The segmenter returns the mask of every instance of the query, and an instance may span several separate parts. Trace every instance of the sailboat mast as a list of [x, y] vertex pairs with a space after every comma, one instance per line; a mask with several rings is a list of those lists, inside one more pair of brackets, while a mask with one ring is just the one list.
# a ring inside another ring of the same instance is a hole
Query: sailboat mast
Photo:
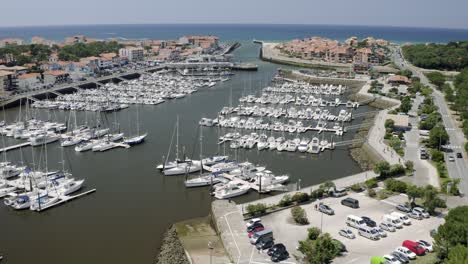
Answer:
[[176, 127], [176, 160], [179, 160], [179, 116], [177, 116]]

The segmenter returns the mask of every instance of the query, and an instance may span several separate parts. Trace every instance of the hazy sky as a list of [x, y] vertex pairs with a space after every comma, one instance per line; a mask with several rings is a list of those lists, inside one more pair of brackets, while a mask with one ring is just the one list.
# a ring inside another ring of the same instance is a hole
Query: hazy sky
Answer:
[[1, 2], [0, 26], [45, 25], [86, 24], [162, 23], [264, 23], [287, 24], [329, 24], [352, 25], [380, 25], [426, 27], [463, 28], [468, 29], [468, 0], [314, 0], [164, 0], [33, 0], [13, 1], [9, 0]]

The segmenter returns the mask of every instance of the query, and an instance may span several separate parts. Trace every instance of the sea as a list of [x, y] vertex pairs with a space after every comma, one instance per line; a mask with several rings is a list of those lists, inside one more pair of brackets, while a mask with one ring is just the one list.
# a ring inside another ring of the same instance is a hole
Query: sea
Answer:
[[[95, 193], [40, 213], [29, 211], [14, 211], [0, 203], [0, 255], [4, 255], [4, 262], [11, 264], [45, 263], [49, 264], [154, 263], [165, 231], [172, 223], [195, 217], [207, 216], [212, 199], [207, 188], [186, 189], [183, 184], [184, 176], [165, 177], [156, 168], [170, 148], [170, 141], [176, 119], [180, 119], [180, 143], [188, 153], [198, 153], [197, 145], [198, 121], [203, 117], [214, 118], [219, 110], [231, 102], [236, 105], [240, 97], [247, 94], [259, 94], [261, 88], [266, 86], [281, 66], [259, 60], [259, 46], [253, 43], [252, 39], [275, 41], [282, 41], [313, 36], [320, 36], [343, 40], [350, 36], [364, 37], [371, 36], [401, 43], [447, 42], [468, 39], [468, 30], [414, 28], [307, 25], [96, 25], [92, 26], [68, 26], [0, 28], [0, 38], [11, 37], [20, 37], [27, 40], [36, 35], [59, 41], [68, 36], [82, 34], [92, 38], [107, 39], [111, 38], [130, 39], [174, 39], [184, 35], [218, 35], [222, 42], [238, 41], [242, 44], [233, 54], [234, 60], [254, 63], [259, 66], [258, 72], [238, 72], [228, 81], [177, 100], [172, 100], [156, 106], [142, 106], [138, 108], [142, 131], [149, 132], [145, 144], [127, 149], [117, 149], [102, 153], [77, 153], [71, 148], [60, 148], [57, 143], [47, 145], [48, 170], [62, 169], [63, 164], [77, 178], [86, 179], [86, 189], [97, 188]], [[227, 147], [217, 144], [218, 131], [213, 128], [204, 128], [203, 150], [205, 156], [226, 152], [230, 157], [264, 166], [277, 175], [286, 174], [290, 176], [290, 187], [300, 182], [302, 187], [312, 185], [361, 172], [360, 168], [351, 158], [346, 148], [323, 152], [319, 155], [250, 150], [240, 150], [235, 154]], [[46, 154], [42, 148], [28, 148], [7, 152], [6, 159], [16, 163], [21, 161], [29, 165], [43, 162]], [[101, 118], [120, 123], [120, 128], [127, 133], [135, 127], [136, 106], [114, 113], [102, 114]], [[59, 111], [34, 110], [39, 118], [64, 122], [70, 112]], [[14, 122], [26, 109], [17, 107], [4, 111], [7, 122]], [[239, 203], [256, 199], [262, 196], [252, 192], [247, 195], [233, 200]], [[79, 122], [93, 118], [95, 113], [77, 112]], [[355, 113], [371, 111], [366, 105], [357, 109]], [[350, 130], [341, 140], [351, 139], [354, 132]], [[5, 145], [12, 145], [18, 142], [6, 138]], [[351, 125], [358, 124], [363, 121], [358, 118]]]

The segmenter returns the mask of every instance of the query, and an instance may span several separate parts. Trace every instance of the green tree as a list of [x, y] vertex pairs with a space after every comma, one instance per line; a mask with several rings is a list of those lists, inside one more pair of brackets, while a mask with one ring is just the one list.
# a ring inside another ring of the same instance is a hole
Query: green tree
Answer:
[[444, 153], [442, 151], [435, 149], [433, 149], [430, 151], [431, 155], [431, 160], [435, 161], [436, 162], [444, 162]]
[[390, 191], [393, 192], [404, 193], [407, 191], [407, 187], [408, 187], [406, 183], [401, 181], [390, 178], [384, 181], [385, 188]]
[[414, 165], [413, 161], [408, 160], [408, 161], [405, 162], [405, 166], [407, 171], [412, 172], [414, 171]]
[[308, 235], [309, 236], [307, 236], [309, 240], [316, 240], [319, 236], [321, 232], [320, 229], [316, 227], [311, 227], [313, 228], [309, 228], [307, 229]]
[[305, 210], [299, 206], [294, 206], [296, 207], [291, 208], [291, 214], [295, 222], [299, 224], [304, 225], [309, 223]]
[[329, 180], [327, 181], [326, 181], [318, 187], [322, 189], [327, 193], [333, 189], [334, 191], [336, 188], [335, 183], [333, 181]]
[[374, 170], [375, 173], [381, 176], [387, 176], [390, 170], [390, 165], [389, 163], [385, 161], [380, 161], [382, 162], [379, 162], [375, 165], [373, 170]]
[[424, 200], [423, 205], [430, 214], [434, 214], [436, 208], [445, 208], [447, 207], [445, 201], [441, 199], [438, 195], [438, 190], [434, 187], [431, 185], [427, 185], [422, 191], [422, 197]]
[[428, 146], [432, 148], [437, 148], [439, 151], [441, 146], [447, 144], [448, 140], [449, 140], [449, 136], [444, 127], [440, 126], [436, 126], [430, 130], [428, 144]]
[[394, 120], [390, 119], [386, 119], [385, 122], [384, 126], [386, 127], [384, 128], [393, 129], [395, 123]]
[[445, 82], [445, 76], [439, 72], [432, 72], [427, 74], [426, 73], [427, 78], [439, 89], [443, 89], [442, 88]]
[[437, 232], [434, 237], [435, 242], [434, 245], [435, 250], [438, 256], [441, 260], [445, 260], [449, 256], [450, 252], [456, 245], [468, 246], [468, 206], [460, 206], [450, 210], [448, 214], [445, 218], [445, 223], [439, 226]]
[[446, 261], [442, 263], [447, 264], [468, 264], [468, 247], [463, 245], [457, 245], [451, 249]]
[[257, 203], [259, 204], [249, 204], [246, 208], [247, 212], [252, 216], [256, 216], [261, 215], [265, 213], [267, 209], [267, 207], [266, 205], [262, 203]]
[[328, 233], [321, 234], [316, 240], [309, 240], [309, 239], [299, 242], [299, 251], [304, 254], [306, 262], [312, 264], [326, 264], [331, 262], [339, 253], [338, 245], [336, 244]]
[[422, 197], [424, 193], [424, 190], [420, 187], [417, 186], [413, 184], [407, 184], [406, 189], [406, 193], [408, 197], [410, 204], [414, 204], [415, 203], [415, 199], [418, 198]]

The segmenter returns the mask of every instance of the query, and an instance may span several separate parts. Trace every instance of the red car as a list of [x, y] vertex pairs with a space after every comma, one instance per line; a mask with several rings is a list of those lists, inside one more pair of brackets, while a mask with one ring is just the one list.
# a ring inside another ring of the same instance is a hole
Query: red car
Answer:
[[407, 248], [418, 256], [420, 256], [425, 255], [426, 251], [419, 243], [409, 240], [405, 240], [404, 242], [403, 240], [402, 246]]
[[248, 237], [250, 238], [257, 232], [262, 231], [266, 228], [262, 227], [258, 227], [252, 230], [252, 231], [248, 233]]

